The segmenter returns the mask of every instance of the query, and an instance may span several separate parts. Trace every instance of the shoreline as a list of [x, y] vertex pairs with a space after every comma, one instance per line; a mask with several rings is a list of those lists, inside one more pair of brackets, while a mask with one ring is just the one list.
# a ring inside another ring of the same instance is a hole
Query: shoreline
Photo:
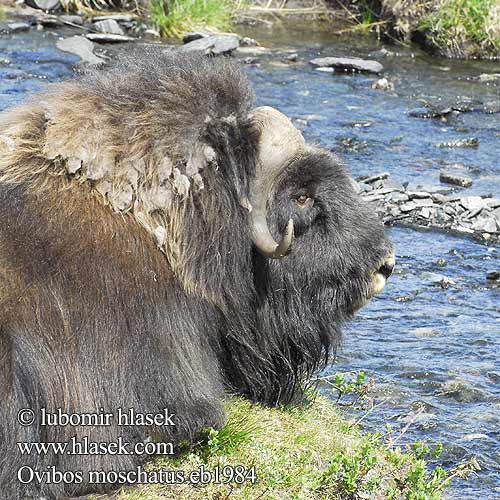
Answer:
[[[478, 59], [495, 61], [500, 60], [500, 7], [489, 16], [493, 19], [483, 19], [485, 33], [464, 34], [462, 30], [451, 27], [441, 33], [437, 27], [444, 22], [437, 17], [441, 14], [441, 2], [453, 3], [457, 0], [435, 0], [427, 3], [425, 8], [420, 6], [402, 8], [398, 3], [391, 0], [380, 0], [359, 4], [355, 2], [345, 3], [334, 0], [296, 0], [264, 2], [260, 0], [251, 0], [250, 4], [244, 7], [237, 2], [235, 9], [226, 11], [223, 23], [226, 31], [229, 23], [236, 29], [240, 25], [255, 25], [260, 23], [268, 27], [281, 23], [286, 25], [302, 27], [305, 31], [316, 30], [338, 35], [349, 34], [377, 39], [394, 46], [415, 44], [431, 55], [453, 59]], [[3, 6], [4, 14], [19, 17], [19, 21], [34, 25], [55, 25], [59, 23], [76, 26], [91, 32], [112, 34], [116, 36], [129, 35], [141, 37], [160, 38], [166, 16], [162, 11], [148, 10], [143, 3], [136, 4], [137, 9], [120, 11], [95, 10], [85, 7], [76, 8], [66, 1], [67, 8], [63, 8], [59, 0], [27, 0], [32, 5], [51, 7], [44, 10], [9, 0]], [[181, 25], [164, 29], [178, 37], [190, 30]], [[95, 26], [96, 20], [100, 22], [111, 20], [107, 25]], [[119, 18], [129, 24], [114, 25]], [[218, 30], [215, 22], [215, 28], [208, 29], [215, 34]], [[467, 17], [464, 12], [464, 23]], [[197, 26], [198, 31], [203, 26]]]

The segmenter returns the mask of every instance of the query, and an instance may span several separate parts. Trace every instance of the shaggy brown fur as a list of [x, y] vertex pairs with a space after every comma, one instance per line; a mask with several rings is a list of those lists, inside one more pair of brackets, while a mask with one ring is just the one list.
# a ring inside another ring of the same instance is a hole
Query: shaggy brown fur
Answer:
[[[92, 73], [76, 84], [67, 83], [53, 86], [44, 96], [33, 98], [28, 105], [4, 116], [0, 122], [0, 182], [9, 183], [29, 182], [38, 193], [53, 188], [53, 176], [60, 177], [57, 189], [85, 183], [117, 212], [129, 213], [152, 234], [160, 248], [166, 253], [171, 268], [182, 272], [187, 269], [181, 260], [187, 256], [182, 248], [184, 209], [205, 186], [201, 172], [210, 164], [216, 168], [217, 160], [215, 151], [201, 139], [221, 121], [229, 124], [246, 119], [248, 108], [238, 109], [237, 101], [244, 102], [252, 94], [231, 65], [220, 64], [219, 78], [196, 84], [197, 67], [179, 69], [179, 58], [171, 57], [169, 78], [164, 80], [159, 88], [147, 84], [146, 68], [136, 67], [134, 73], [110, 94], [108, 87], [115, 75]], [[213, 108], [222, 88], [228, 95], [235, 93], [225, 105], [228, 115], [216, 116], [225, 110]], [[187, 289], [195, 285], [186, 274], [183, 278]], [[131, 92], [130, 82], [133, 78], [138, 87]], [[174, 197], [180, 198], [186, 203], [171, 203]]]

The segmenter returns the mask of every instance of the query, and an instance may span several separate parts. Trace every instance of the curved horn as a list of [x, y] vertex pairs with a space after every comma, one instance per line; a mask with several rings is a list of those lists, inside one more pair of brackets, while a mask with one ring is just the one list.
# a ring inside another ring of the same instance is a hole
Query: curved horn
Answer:
[[242, 205], [250, 210], [250, 222], [253, 241], [256, 247], [264, 256], [272, 258], [282, 258], [290, 252], [294, 234], [293, 219], [289, 220], [279, 243], [276, 242], [270, 233], [267, 223], [267, 207], [272, 190], [279, 175], [287, 165], [305, 149], [305, 142], [301, 134], [286, 116], [272, 107], [258, 107], [250, 113], [250, 119], [259, 132], [258, 154], [255, 177], [250, 181], [248, 200], [243, 200]]

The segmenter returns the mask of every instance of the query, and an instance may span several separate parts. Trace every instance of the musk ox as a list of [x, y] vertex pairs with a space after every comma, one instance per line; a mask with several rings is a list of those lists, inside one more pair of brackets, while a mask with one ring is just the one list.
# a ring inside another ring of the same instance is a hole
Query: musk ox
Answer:
[[[145, 458], [137, 455], [72, 455], [53, 452], [21, 454], [17, 442], [67, 442], [73, 437], [98, 442], [116, 442], [118, 435], [131, 444], [150, 440], [177, 443], [193, 440], [202, 429], [222, 424], [224, 394], [237, 394], [271, 406], [296, 398], [310, 374], [324, 365], [339, 339], [341, 324], [383, 287], [394, 266], [393, 251], [380, 222], [360, 200], [341, 162], [329, 152], [307, 144], [286, 116], [271, 107], [253, 108], [251, 87], [240, 69], [229, 61], [151, 50], [136, 53], [109, 70], [89, 72], [70, 82], [55, 85], [0, 117], [0, 360], [0, 497], [12, 500], [30, 495], [55, 498], [108, 490], [114, 485], [88, 484], [87, 472], [134, 470]], [[131, 408], [142, 414], [168, 411], [175, 416], [175, 425], [47, 426], [40, 421], [41, 411], [56, 412], [58, 408], [69, 414], [107, 412]], [[83, 481], [56, 484], [43, 475], [30, 481], [28, 470], [82, 471]], [[18, 423], [20, 409], [32, 409], [36, 418], [31, 426]]]

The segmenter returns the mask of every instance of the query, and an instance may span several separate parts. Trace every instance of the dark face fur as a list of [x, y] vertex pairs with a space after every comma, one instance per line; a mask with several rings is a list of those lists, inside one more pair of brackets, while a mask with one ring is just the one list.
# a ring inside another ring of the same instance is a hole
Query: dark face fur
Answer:
[[264, 391], [255, 396], [253, 392], [258, 385], [252, 387], [250, 395], [256, 399], [270, 403], [287, 401], [301, 393], [302, 382], [327, 363], [329, 354], [334, 351], [340, 341], [342, 324], [347, 320], [374, 295], [380, 292], [394, 265], [394, 257], [392, 245], [385, 235], [382, 224], [354, 190], [353, 183], [340, 161], [328, 152], [307, 147], [307, 152], [284, 169], [270, 197], [267, 220], [272, 234], [278, 240], [289, 220], [294, 219], [295, 236], [290, 253], [281, 259], [271, 259], [254, 250], [253, 257], [254, 283], [257, 301], [253, 309], [257, 311], [257, 331], [263, 332], [262, 349], [270, 359], [273, 370], [269, 372]]
[[[289, 166], [276, 190], [269, 210], [272, 228], [279, 233], [290, 218], [294, 219], [295, 237], [292, 250], [288, 256], [269, 266], [271, 280], [282, 281], [304, 297], [309, 296], [311, 304], [322, 302], [314, 306], [331, 311], [337, 319], [348, 319], [354, 311], [363, 305], [375, 294], [381, 291], [374, 282], [374, 276], [392, 256], [392, 245], [385, 236], [382, 224], [355, 191], [352, 182], [340, 161], [332, 155], [324, 151], [312, 149], [304, 156]], [[391, 263], [383, 273], [390, 274]]]

